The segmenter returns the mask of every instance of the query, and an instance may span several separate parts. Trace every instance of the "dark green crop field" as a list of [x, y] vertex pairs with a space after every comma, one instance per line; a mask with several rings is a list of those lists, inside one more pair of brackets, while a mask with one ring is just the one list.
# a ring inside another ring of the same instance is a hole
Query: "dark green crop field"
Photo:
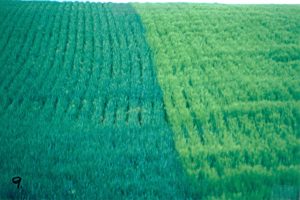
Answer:
[[[269, 5], [255, 6], [192, 4], [123, 4], [34, 2], [0, 1], [0, 199], [211, 199], [286, 199], [299, 200], [300, 194], [300, 6]], [[16, 175], [22, 178], [19, 189], [11, 180]]]
[[[182, 180], [184, 176], [183, 170], [177, 158], [172, 138], [172, 133], [166, 122], [161, 91], [157, 81], [149, 48], [144, 37], [144, 29], [138, 16], [130, 5], [66, 3], [68, 4], [52, 3], [11, 3], [1, 5], [1, 59], [0, 92], [1, 96], [0, 109], [0, 153], [1, 157], [0, 172], [0, 198], [51, 199], [157, 199], [185, 198], [187, 187]], [[11, 184], [11, 179], [14, 175], [23, 177], [22, 189], [18, 193], [15, 185]]]

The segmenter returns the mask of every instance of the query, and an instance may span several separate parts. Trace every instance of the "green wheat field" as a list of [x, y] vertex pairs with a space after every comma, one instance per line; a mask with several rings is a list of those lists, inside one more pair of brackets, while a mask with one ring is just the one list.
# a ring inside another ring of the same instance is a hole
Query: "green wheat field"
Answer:
[[[172, 3], [166, 4], [133, 4], [21, 1], [1, 0], [0, 8], [0, 200], [23, 199], [29, 200], [56, 199], [160, 199], [207, 200], [247, 199], [298, 200], [300, 196], [300, 5], [236, 5]], [[11, 180], [16, 176], [22, 177], [18, 185]]]

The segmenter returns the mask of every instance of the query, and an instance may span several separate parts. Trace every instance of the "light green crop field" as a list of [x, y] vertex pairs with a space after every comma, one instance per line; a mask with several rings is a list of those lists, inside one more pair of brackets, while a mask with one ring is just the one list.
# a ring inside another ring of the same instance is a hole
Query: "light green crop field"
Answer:
[[[182, 163], [188, 174], [192, 177], [200, 192], [201, 196], [229, 199], [237, 198], [246, 199], [295, 199], [299, 197], [300, 170], [299, 166], [300, 128], [300, 6], [238, 6], [183, 4], [170, 4], [166, 5], [156, 4], [148, 5], [134, 4], [147, 30], [147, 37], [154, 54], [158, 79], [164, 94], [164, 98], [168, 119], [174, 133], [174, 139], [177, 151], [181, 157]], [[280, 195], [281, 190], [287, 190]]]
[[[300, 193], [300, 6], [266, 5], [256, 6], [242, 5], [192, 4], [141, 4], [26, 2], [0, 0], [0, 199], [192, 199], [286, 199], [299, 200]], [[17, 176], [21, 177], [20, 188], [11, 179]]]

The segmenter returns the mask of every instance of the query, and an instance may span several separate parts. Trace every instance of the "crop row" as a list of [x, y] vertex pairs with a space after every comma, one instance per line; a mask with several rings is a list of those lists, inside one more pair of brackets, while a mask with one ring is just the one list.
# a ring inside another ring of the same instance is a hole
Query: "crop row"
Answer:
[[[24, 17], [29, 22], [23, 23], [29, 35], [24, 36], [25, 41], [21, 40], [11, 47], [7, 46], [4, 52], [11, 52], [15, 49], [22, 52], [15, 52], [16, 56], [3, 56], [2, 61], [5, 65], [1, 81], [1, 92], [6, 94], [2, 101], [3, 110], [9, 109], [13, 110], [20, 106], [25, 109], [37, 109], [44, 115], [53, 116], [58, 111], [61, 117], [86, 115], [93, 116], [95, 122], [115, 120], [106, 118], [112, 117], [117, 113], [124, 112], [133, 117], [138, 125], [142, 121], [149, 121], [147, 114], [160, 104], [158, 99], [160, 95], [159, 89], [154, 88], [155, 78], [150, 65], [151, 61], [149, 50], [142, 42], [142, 38], [137, 33], [141, 27], [137, 27], [129, 21], [125, 23], [117, 18], [118, 13], [101, 5], [67, 4], [60, 4], [57, 9], [57, 16], [49, 12], [42, 15], [42, 10], [29, 17]], [[40, 4], [43, 10], [51, 9], [52, 4]], [[12, 37], [23, 29], [11, 32]], [[4, 43], [12, 44], [9, 38]], [[28, 8], [35, 9], [35, 4]], [[111, 115], [103, 116], [103, 112]], [[60, 111], [55, 110], [60, 106]], [[136, 50], [142, 47], [142, 51]], [[17, 109], [22, 113], [22, 109]], [[16, 48], [19, 44], [20, 48]]]

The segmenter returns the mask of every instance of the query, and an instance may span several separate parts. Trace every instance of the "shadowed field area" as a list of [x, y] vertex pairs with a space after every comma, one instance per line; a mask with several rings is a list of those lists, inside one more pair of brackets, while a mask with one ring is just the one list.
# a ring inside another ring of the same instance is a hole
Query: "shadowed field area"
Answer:
[[[188, 189], [184, 179], [184, 174], [173, 144], [172, 134], [166, 123], [161, 90], [158, 85], [149, 48], [144, 37], [144, 30], [139, 17], [131, 6], [127, 4], [56, 3], [42, 2], [0, 2], [0, 36], [0, 63], [1, 67], [0, 78], [0, 153], [1, 157], [0, 168], [0, 199], [159, 199], [188, 198]], [[17, 189], [10, 179], [15, 176], [22, 176], [21, 189]]]

